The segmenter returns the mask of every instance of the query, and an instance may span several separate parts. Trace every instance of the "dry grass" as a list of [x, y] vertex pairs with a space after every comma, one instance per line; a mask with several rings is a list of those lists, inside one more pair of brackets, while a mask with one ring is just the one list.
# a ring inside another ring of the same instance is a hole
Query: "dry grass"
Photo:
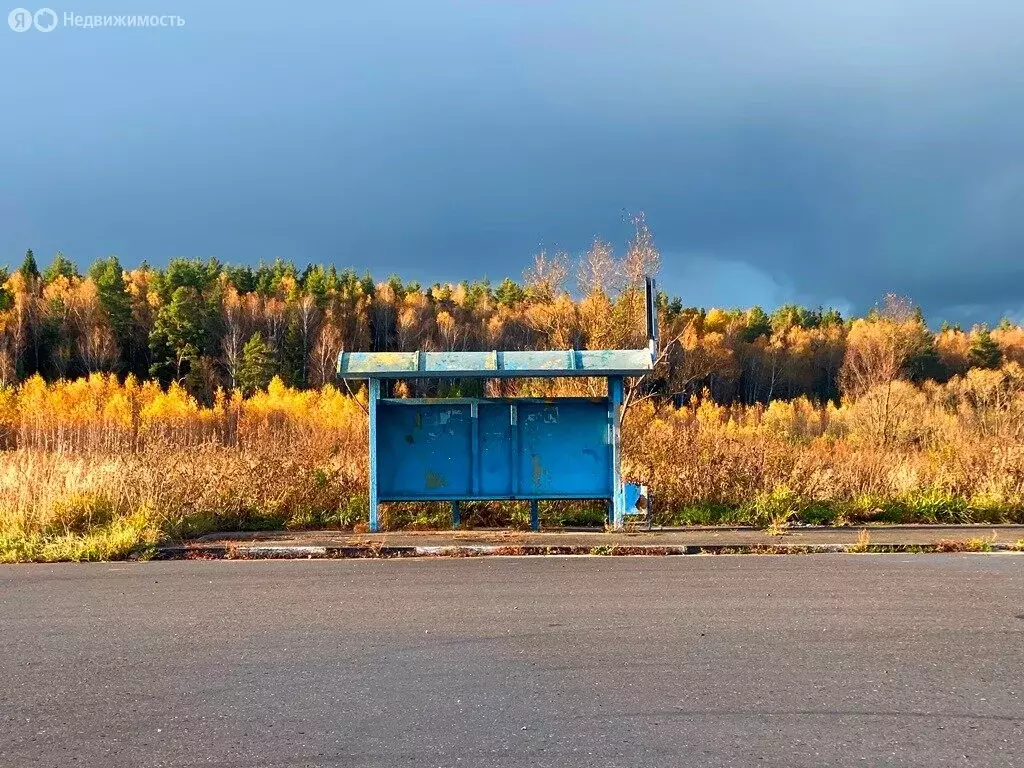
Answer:
[[944, 552], [992, 552], [996, 537], [994, 530], [990, 537], [977, 537], [964, 540], [954, 540], [944, 539], [937, 542], [936, 547], [937, 551]]
[[871, 547], [871, 540], [870, 533], [866, 528], [860, 530], [858, 534], [858, 538], [855, 544], [851, 545], [848, 549], [849, 552], [854, 553], [865, 553], [870, 551]]
[[706, 399], [678, 409], [644, 405], [630, 416], [624, 444], [624, 472], [629, 478], [652, 485], [661, 522], [701, 524], [748, 523], [779, 530], [791, 522], [841, 524], [877, 522], [992, 523], [1024, 521], [1024, 370], [1014, 364], [1001, 371], [973, 371], [963, 380], [920, 388], [898, 381], [892, 391], [896, 414], [883, 442], [875, 423], [877, 393], [871, 391], [859, 402], [819, 407], [802, 398], [753, 407], [723, 406]]
[[[366, 417], [359, 402], [329, 387], [317, 392], [297, 392], [277, 384], [253, 398], [220, 397], [212, 408], [202, 408], [181, 391], [96, 376], [86, 380], [48, 385], [34, 378], [15, 390], [0, 390], [0, 502], [0, 560], [107, 559], [145, 553], [156, 541], [178, 539], [213, 530], [322, 527], [361, 528], [366, 517]], [[891, 393], [898, 414], [880, 440], [873, 392], [853, 404], [818, 406], [802, 399], [752, 407], [722, 406], [705, 399], [679, 409], [642, 404], [630, 412], [624, 435], [624, 470], [628, 479], [651, 484], [660, 523], [751, 523], [780, 534], [796, 523], [860, 524], [871, 522], [1024, 522], [1024, 372], [1012, 364], [1001, 371], [976, 371], [947, 385], [916, 388], [899, 381]], [[463, 504], [463, 519], [468, 525], [525, 526], [529, 516], [523, 503]], [[394, 505], [384, 511], [390, 527], [434, 528], [448, 525], [448, 505]], [[602, 523], [603, 509], [599, 504], [542, 504], [544, 523]]]
[[178, 388], [165, 393], [150, 385], [120, 385], [112, 379], [98, 376], [85, 381], [47, 386], [32, 379], [18, 392], [4, 391], [0, 419], [8, 443], [17, 446], [0, 453], [0, 560], [107, 559], [140, 551], [159, 539], [178, 539], [215, 530], [275, 528], [350, 527], [365, 516], [366, 473], [365, 416], [358, 403], [332, 389], [299, 393], [278, 385], [248, 401], [222, 399], [212, 408], [201, 408]]

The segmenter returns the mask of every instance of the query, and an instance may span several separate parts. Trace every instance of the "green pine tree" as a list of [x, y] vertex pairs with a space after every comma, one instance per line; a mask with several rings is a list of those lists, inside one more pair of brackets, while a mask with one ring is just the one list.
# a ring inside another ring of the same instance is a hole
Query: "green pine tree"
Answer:
[[152, 285], [160, 300], [149, 342], [152, 355], [151, 375], [158, 376], [164, 386], [171, 380], [185, 381], [193, 365], [201, 357], [215, 354], [219, 313], [219, 300], [218, 283], [222, 268], [215, 258], [205, 263], [197, 259], [172, 259], [166, 270], [155, 274]]
[[823, 327], [832, 326], [838, 326], [843, 324], [841, 313], [834, 308], [830, 308], [824, 311], [821, 316], [821, 324]]
[[170, 303], [159, 309], [150, 338], [154, 361], [150, 375], [159, 376], [164, 384], [171, 379], [181, 382], [189, 372], [192, 364], [207, 347], [207, 335], [204, 323], [206, 308], [203, 298], [193, 287], [181, 286], [174, 290]]
[[96, 286], [100, 303], [120, 348], [123, 357], [127, 358], [131, 344], [132, 330], [132, 313], [131, 300], [124, 282], [122, 268], [117, 257], [113, 255], [96, 261], [88, 269], [88, 275]]
[[304, 277], [303, 286], [307, 293], [313, 297], [317, 307], [321, 310], [327, 307], [331, 294], [337, 288], [337, 277], [320, 265], [318, 265], [309, 269]]
[[519, 284], [509, 278], [505, 278], [499, 285], [494, 294], [496, 300], [499, 305], [507, 307], [513, 307], [522, 302], [525, 298], [525, 292]]
[[25, 257], [20, 268], [20, 272], [25, 279], [41, 277], [36, 260], [32, 249], [28, 249], [26, 252]]
[[275, 374], [275, 364], [272, 352], [264, 341], [261, 333], [255, 332], [243, 348], [242, 358], [237, 375], [237, 385], [244, 395], [252, 395], [255, 391], [266, 389]]
[[743, 340], [749, 343], [762, 336], [770, 336], [772, 332], [772, 323], [771, 319], [760, 306], [753, 306], [746, 314], [745, 321], [745, 325], [741, 333]]
[[284, 382], [290, 386], [303, 388], [307, 385], [306, 374], [306, 360], [308, 352], [306, 346], [310, 341], [303, 338], [301, 327], [298, 314], [294, 307], [290, 307], [284, 335], [281, 344], [281, 372]]
[[42, 279], [45, 284], [50, 284], [59, 277], [73, 278], [79, 276], [76, 265], [64, 255], [61, 251], [57, 251], [51, 264], [42, 272]]
[[982, 325], [974, 332], [969, 354], [970, 363], [974, 367], [992, 369], [998, 368], [1002, 361], [1002, 353], [986, 326]]
[[256, 291], [256, 279], [252, 268], [247, 266], [225, 266], [223, 272], [227, 277], [229, 282], [241, 293], [249, 293]]
[[944, 368], [935, 346], [934, 337], [924, 325], [918, 325], [912, 340], [913, 346], [906, 363], [906, 367], [909, 378], [913, 381], [920, 382], [928, 379], [946, 381], [950, 376]]

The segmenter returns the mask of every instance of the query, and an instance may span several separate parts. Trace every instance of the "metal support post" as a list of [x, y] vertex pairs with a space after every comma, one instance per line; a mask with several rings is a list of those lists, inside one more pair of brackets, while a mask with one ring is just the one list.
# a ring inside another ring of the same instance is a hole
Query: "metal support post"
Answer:
[[378, 403], [380, 396], [380, 378], [370, 378], [368, 385], [368, 411], [369, 433], [369, 530], [374, 533], [379, 532], [378, 503], [377, 441], [377, 417]]
[[621, 476], [621, 415], [624, 392], [622, 377], [610, 377], [608, 381], [610, 438], [612, 481], [612, 494], [613, 526], [617, 529], [622, 529], [624, 525], [625, 509], [625, 500], [624, 489]]

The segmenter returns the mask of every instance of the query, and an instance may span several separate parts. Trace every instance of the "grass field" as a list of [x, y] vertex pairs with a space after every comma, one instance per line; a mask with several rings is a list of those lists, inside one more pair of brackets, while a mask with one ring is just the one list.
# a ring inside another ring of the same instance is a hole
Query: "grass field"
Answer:
[[[7, 449], [0, 453], [0, 561], [94, 560], [143, 555], [158, 542], [216, 530], [287, 528], [361, 528], [367, 517], [366, 421], [363, 402], [328, 386], [316, 391], [296, 391], [277, 383], [248, 399], [220, 394], [211, 407], [202, 407], [182, 390], [95, 375], [86, 379], [48, 384], [37, 378], [0, 392], [0, 437]], [[1012, 362], [999, 371], [975, 370], [944, 385], [896, 382], [841, 405], [817, 405], [803, 398], [752, 406], [721, 406], [705, 398], [680, 408], [639, 403], [626, 414], [623, 474], [651, 486], [656, 500], [656, 522], [667, 524], [746, 524], [775, 528], [791, 524], [1024, 522], [1024, 372]], [[450, 525], [448, 505], [419, 504], [385, 507], [384, 522], [390, 528], [442, 528]], [[469, 525], [525, 527], [528, 513], [522, 504], [466, 504], [462, 519]], [[604, 509], [597, 504], [542, 504], [544, 525], [603, 524]]]

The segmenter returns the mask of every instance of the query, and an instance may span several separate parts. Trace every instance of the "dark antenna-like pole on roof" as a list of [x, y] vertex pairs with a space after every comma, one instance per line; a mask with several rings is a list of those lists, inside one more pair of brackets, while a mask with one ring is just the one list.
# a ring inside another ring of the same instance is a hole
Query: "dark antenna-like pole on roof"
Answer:
[[656, 283], [653, 277], [649, 276], [645, 276], [646, 321], [647, 327], [648, 346], [651, 352], [652, 360], [656, 359], [658, 354], [658, 323], [656, 303]]

